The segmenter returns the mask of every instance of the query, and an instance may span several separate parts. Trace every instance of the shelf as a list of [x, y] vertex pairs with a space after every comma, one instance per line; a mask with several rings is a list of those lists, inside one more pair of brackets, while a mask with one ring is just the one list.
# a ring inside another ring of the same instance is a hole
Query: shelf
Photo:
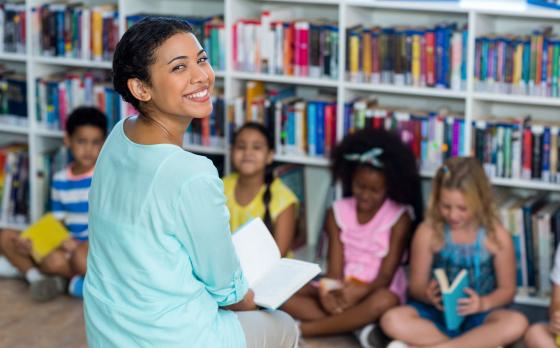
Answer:
[[400, 86], [384, 84], [363, 83], [349, 82], [344, 82], [345, 88], [359, 91], [382, 92], [387, 93], [411, 95], [424, 96], [457, 99], [465, 99], [467, 94], [463, 91], [458, 91], [439, 88], [422, 87]]
[[548, 307], [550, 304], [550, 298], [534, 297], [523, 295], [517, 295], [514, 300], [515, 304], [529, 305], [545, 307]]
[[64, 131], [60, 130], [56, 130], [44, 128], [38, 128], [35, 130], [35, 134], [42, 136], [62, 139], [64, 136]]
[[258, 73], [244, 72], [234, 72], [230, 75], [234, 78], [246, 80], [255, 80], [267, 82], [280, 83], [299, 85], [303, 85], [323, 87], [332, 87], [334, 88], [338, 86], [338, 80], [329, 79], [323, 78], [314, 78], [294, 76], [275, 75], [269, 74]]
[[286, 162], [290, 163], [308, 165], [325, 167], [329, 166], [329, 159], [322, 157], [305, 156], [291, 155], [275, 154], [274, 160], [280, 162]]
[[473, 94], [475, 100], [495, 102], [509, 103], [516, 104], [533, 105], [548, 106], [560, 106], [560, 98], [546, 97], [529, 96], [521, 95], [505, 94], [491, 93], [482, 93], [478, 92]]
[[30, 130], [28, 126], [21, 124], [15, 124], [11, 122], [6, 122], [1, 119], [6, 116], [0, 114], [0, 132], [6, 133], [19, 134], [29, 134]]
[[25, 62], [27, 58], [27, 56], [26, 54], [16, 53], [4, 52], [0, 52], [0, 60], [14, 61], [19, 62]]
[[225, 148], [221, 147], [215, 147], [191, 144], [185, 144], [184, 143], [183, 148], [188, 151], [200, 154], [219, 155], [225, 155], [226, 151]]
[[[547, 191], [556, 191], [560, 192], [560, 184], [556, 183], [551, 183], [534, 180], [515, 179], [509, 178], [491, 178], [491, 182], [493, 185], [500, 186], [516, 188], [525, 189], [529, 189]], [[424, 170], [420, 172], [420, 176], [426, 179], [430, 179], [434, 177], [434, 172]]]
[[59, 65], [75, 67], [87, 68], [112, 69], [112, 62], [102, 61], [96, 61], [80, 59], [69, 58], [61, 57], [46, 57], [34, 56], [33, 61], [35, 62], [47, 64]]
[[502, 16], [519, 17], [556, 19], [560, 19], [560, 11], [538, 6], [527, 4], [517, 4], [514, 6], [505, 6], [503, 5], [498, 8], [493, 7], [491, 8], [486, 8], [479, 6], [477, 8], [475, 3], [475, 10], [477, 13], [497, 16]]
[[342, 0], [266, 0], [266, 2], [271, 3], [275, 3], [273, 2], [280, 3], [292, 3], [302, 4], [323, 5], [338, 5], [342, 3]]
[[0, 221], [0, 229], [9, 229], [21, 231], [27, 229], [28, 225], [26, 224], [11, 223], [2, 221]]
[[391, 1], [369, 0], [347, 0], [346, 4], [350, 6], [354, 6], [375, 8], [395, 10], [418, 11], [429, 12], [452, 13], [463, 13], [467, 14], [468, 10], [461, 6], [458, 2], [454, 3], [449, 3], [438, 1], [428, 1], [424, 2], [416, 1]]
[[224, 71], [214, 71], [215, 77], [222, 78], [224, 78], [226, 76], [226, 72]]

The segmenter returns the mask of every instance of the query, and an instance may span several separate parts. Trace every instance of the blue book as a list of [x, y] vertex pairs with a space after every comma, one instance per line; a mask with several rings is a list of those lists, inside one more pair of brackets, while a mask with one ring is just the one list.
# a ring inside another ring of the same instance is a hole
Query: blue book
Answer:
[[451, 284], [450, 284], [444, 269], [439, 268], [434, 270], [434, 274], [437, 282], [438, 282], [440, 287], [444, 312], [445, 323], [448, 330], [457, 330], [464, 320], [464, 316], [458, 314], [458, 301], [459, 299], [468, 297], [464, 291], [469, 285], [468, 273], [466, 269], [461, 270]]

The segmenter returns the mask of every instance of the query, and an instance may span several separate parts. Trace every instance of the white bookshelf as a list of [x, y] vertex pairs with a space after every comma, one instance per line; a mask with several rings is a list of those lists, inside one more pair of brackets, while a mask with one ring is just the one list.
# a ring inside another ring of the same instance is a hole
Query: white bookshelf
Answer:
[[[226, 102], [243, 93], [245, 82], [249, 80], [258, 80], [270, 83], [291, 85], [319, 90], [329, 89], [336, 93], [338, 100], [338, 138], [342, 137], [342, 120], [344, 102], [357, 95], [385, 96], [404, 105], [417, 103], [425, 109], [436, 109], [437, 105], [448, 104], [465, 114], [465, 149], [470, 153], [471, 121], [484, 117], [489, 110], [498, 117], [517, 116], [532, 113], [537, 120], [542, 112], [546, 119], [560, 119], [557, 109], [560, 104], [560, 98], [549, 98], [483, 93], [474, 90], [474, 37], [493, 32], [528, 32], [544, 23], [553, 25], [556, 32], [560, 32], [560, 11], [526, 5], [501, 3], [500, 8], [467, 6], [460, 3], [443, 3], [439, 1], [329, 0], [211, 0], [202, 2], [193, 0], [164, 0], [155, 2], [147, 0], [114, 0], [118, 5], [120, 35], [124, 32], [126, 15], [142, 12], [166, 14], [205, 15], [224, 14], [226, 38], [232, 38], [232, 24], [242, 18], [257, 18], [263, 9], [289, 7], [294, 8], [298, 17], [311, 19], [326, 18], [337, 21], [339, 28], [339, 70], [337, 79], [318, 79], [245, 72], [233, 70], [231, 40], [226, 40], [226, 68], [222, 71], [216, 71], [217, 80], [223, 85]], [[469, 38], [467, 54], [467, 82], [465, 90], [451, 90], [350, 82], [346, 79], [345, 66], [345, 28], [358, 23], [370, 25], [422, 25], [433, 24], [444, 21], [456, 21], [469, 24]], [[79, 67], [90, 69], [111, 70], [111, 62], [104, 62], [75, 59], [36, 56], [28, 46], [26, 54], [0, 53], [0, 62], [20, 66], [27, 76], [28, 106], [29, 113], [26, 126], [0, 123], [0, 137], [4, 138], [4, 133], [15, 136], [29, 143], [31, 178], [36, 177], [38, 155], [56, 144], [61, 144], [63, 135], [62, 131], [40, 128], [36, 121], [35, 94], [36, 79], [51, 72]], [[275, 159], [280, 162], [304, 164], [317, 177], [327, 180], [328, 176], [321, 176], [316, 173], [326, 172], [329, 160], [322, 158], [276, 154]], [[496, 185], [523, 189], [560, 192], [560, 185], [533, 181], [494, 178], [492, 182]], [[204, 147], [193, 145], [184, 145], [186, 149], [198, 153], [223, 156], [224, 168], [229, 172], [230, 160], [229, 147]], [[38, 201], [39, 194], [35, 179], [31, 180], [30, 194], [31, 220], [39, 217], [43, 203]], [[26, 0], [26, 17], [31, 19], [31, 8], [45, 2], [38, 0]], [[26, 24], [27, 42], [31, 44], [32, 22], [28, 20]], [[535, 301], [518, 298], [519, 302], [541, 303]], [[423, 172], [422, 177], [432, 178], [431, 173]], [[320, 222], [313, 222], [311, 226], [319, 226]], [[0, 227], [8, 227], [5, 223], [0, 222]], [[225, 144], [229, 142], [226, 135]]]

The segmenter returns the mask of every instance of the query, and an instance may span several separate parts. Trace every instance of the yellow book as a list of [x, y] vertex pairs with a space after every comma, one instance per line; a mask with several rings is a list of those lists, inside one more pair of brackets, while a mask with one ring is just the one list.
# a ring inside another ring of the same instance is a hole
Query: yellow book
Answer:
[[45, 215], [27, 229], [20, 234], [21, 238], [29, 239], [32, 243], [32, 256], [35, 261], [39, 262], [46, 256], [57, 248], [66, 240], [70, 238], [70, 234], [64, 225], [60, 221], [56, 219], [52, 213], [50, 213]]
[[555, 339], [556, 346], [560, 347], [560, 335], [557, 335]]

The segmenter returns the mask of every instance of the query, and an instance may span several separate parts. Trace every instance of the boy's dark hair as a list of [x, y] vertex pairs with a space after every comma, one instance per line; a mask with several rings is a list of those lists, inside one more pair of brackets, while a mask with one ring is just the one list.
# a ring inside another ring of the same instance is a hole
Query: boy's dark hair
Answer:
[[[263, 196], [263, 203], [265, 207], [265, 213], [263, 221], [268, 228], [271, 233], [273, 232], [272, 219], [270, 214], [270, 210], [269, 205], [272, 198], [271, 193], [270, 187], [274, 179], [273, 173], [273, 169], [271, 165], [267, 165], [265, 169], [265, 176], [264, 180], [265, 186], [265, 190]], [[255, 122], [247, 122], [240, 127], [234, 134], [232, 140], [232, 144], [235, 144], [238, 136], [242, 131], [250, 129], [250, 130], [254, 130], [262, 134], [266, 141], [268, 148], [273, 151], [274, 149], [274, 141], [269, 130], [263, 125], [259, 123]]]
[[[423, 205], [420, 180], [415, 158], [411, 149], [403, 143], [397, 134], [381, 129], [363, 129], [347, 136], [336, 146], [331, 155], [331, 169], [334, 180], [341, 180], [344, 196], [351, 195], [353, 177], [358, 167], [365, 166], [378, 171], [385, 176], [387, 190], [387, 197], [398, 203], [413, 206], [415, 217], [413, 225], [414, 230], [423, 218]], [[382, 149], [382, 153], [376, 156], [383, 166], [379, 167], [358, 161], [348, 160], [345, 156], [352, 154], [362, 154], [374, 148]]]
[[167, 39], [176, 34], [181, 33], [192, 33], [193, 29], [186, 21], [163, 17], [146, 17], [135, 24], [125, 32], [116, 47], [113, 60], [113, 71], [112, 69], [114, 89], [122, 96], [123, 100], [133, 105], [138, 111], [142, 112], [139, 100], [134, 97], [130, 91], [127, 84], [129, 79], [136, 78], [148, 84], [151, 84], [150, 68], [155, 61], [155, 52]]
[[107, 135], [108, 129], [107, 130], [108, 124], [107, 117], [102, 111], [95, 107], [85, 106], [74, 109], [67, 118], [65, 127], [67, 135], [72, 136], [76, 130], [78, 128], [82, 126], [91, 126], [99, 128], [102, 131], [104, 139]]

